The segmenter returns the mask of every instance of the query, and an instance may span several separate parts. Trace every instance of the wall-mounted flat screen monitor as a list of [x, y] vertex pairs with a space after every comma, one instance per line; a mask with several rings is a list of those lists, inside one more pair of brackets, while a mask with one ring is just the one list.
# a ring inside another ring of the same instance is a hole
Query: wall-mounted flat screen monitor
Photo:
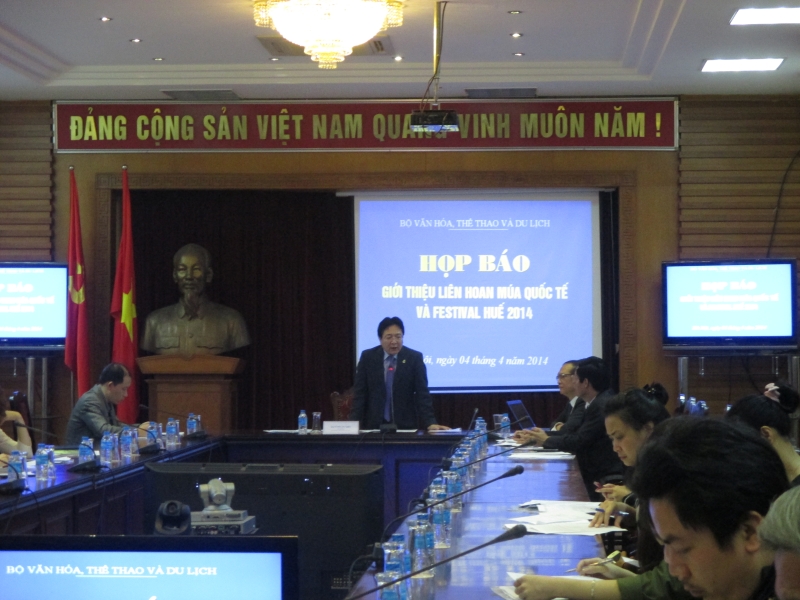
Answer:
[[734, 260], [679, 262], [665, 262], [662, 266], [663, 304], [663, 344], [665, 349], [728, 350], [789, 350], [797, 348], [796, 263], [793, 259], [764, 259], [760, 260]]
[[0, 349], [63, 347], [67, 331], [68, 272], [66, 265], [53, 263], [0, 263]]
[[135, 598], [139, 599], [168, 598], [246, 598], [250, 600], [298, 600], [297, 539], [289, 537], [235, 536], [33, 536], [0, 536], [0, 588], [3, 598], [57, 598], [61, 600], [84, 600], [88, 598]]

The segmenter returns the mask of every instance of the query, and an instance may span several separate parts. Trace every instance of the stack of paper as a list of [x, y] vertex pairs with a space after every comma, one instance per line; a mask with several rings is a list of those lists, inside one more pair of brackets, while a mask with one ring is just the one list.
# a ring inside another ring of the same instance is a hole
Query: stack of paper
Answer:
[[597, 503], [591, 502], [561, 501], [543, 501], [533, 500], [524, 504], [536, 504], [539, 512], [523, 517], [513, 518], [514, 523], [510, 523], [504, 526], [509, 529], [518, 523], [524, 524], [529, 533], [572, 535], [586, 535], [590, 536], [624, 530], [618, 527], [589, 527], [590, 522], [594, 515], [597, 507]]

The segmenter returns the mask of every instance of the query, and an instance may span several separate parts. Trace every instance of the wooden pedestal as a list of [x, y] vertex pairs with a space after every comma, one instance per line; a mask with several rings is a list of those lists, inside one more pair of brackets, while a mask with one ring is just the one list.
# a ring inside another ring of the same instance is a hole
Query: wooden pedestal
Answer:
[[197, 355], [190, 357], [178, 355], [161, 355], [138, 358], [137, 362], [142, 373], [151, 377], [146, 379], [149, 391], [149, 419], [164, 423], [171, 417], [180, 419], [184, 429], [188, 412], [202, 415], [203, 429], [212, 434], [229, 433], [236, 411], [238, 392], [238, 381], [229, 377], [242, 371], [244, 363], [241, 359], [210, 355]]

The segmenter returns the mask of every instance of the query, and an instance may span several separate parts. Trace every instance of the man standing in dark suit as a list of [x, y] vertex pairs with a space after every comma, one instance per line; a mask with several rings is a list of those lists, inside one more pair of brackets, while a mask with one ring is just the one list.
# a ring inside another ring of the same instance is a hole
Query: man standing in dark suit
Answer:
[[575, 373], [577, 395], [584, 401], [586, 406], [581, 424], [576, 431], [560, 434], [549, 434], [538, 428], [531, 430], [530, 435], [545, 448], [561, 450], [575, 455], [590, 499], [602, 501], [603, 497], [595, 491], [594, 482], [622, 476], [624, 467], [618, 456], [613, 451], [611, 442], [607, 435], [603, 413], [606, 401], [614, 393], [609, 389], [609, 377], [603, 361], [595, 356], [579, 361]]
[[382, 424], [393, 423], [400, 429], [417, 429], [421, 425], [429, 431], [447, 429], [448, 427], [436, 424], [432, 403], [428, 387], [426, 367], [421, 353], [403, 346], [404, 325], [399, 317], [385, 317], [378, 326], [379, 346], [362, 352], [357, 368], [353, 402], [350, 419], [360, 421], [363, 429], [379, 429]]

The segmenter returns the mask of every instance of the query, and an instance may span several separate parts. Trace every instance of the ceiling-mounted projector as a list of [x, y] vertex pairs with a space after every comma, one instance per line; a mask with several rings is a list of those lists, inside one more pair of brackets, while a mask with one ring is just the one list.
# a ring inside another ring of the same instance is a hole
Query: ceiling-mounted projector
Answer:
[[459, 125], [458, 116], [455, 110], [416, 110], [411, 112], [410, 125], [411, 131], [436, 133], [445, 132], [459, 132]]

